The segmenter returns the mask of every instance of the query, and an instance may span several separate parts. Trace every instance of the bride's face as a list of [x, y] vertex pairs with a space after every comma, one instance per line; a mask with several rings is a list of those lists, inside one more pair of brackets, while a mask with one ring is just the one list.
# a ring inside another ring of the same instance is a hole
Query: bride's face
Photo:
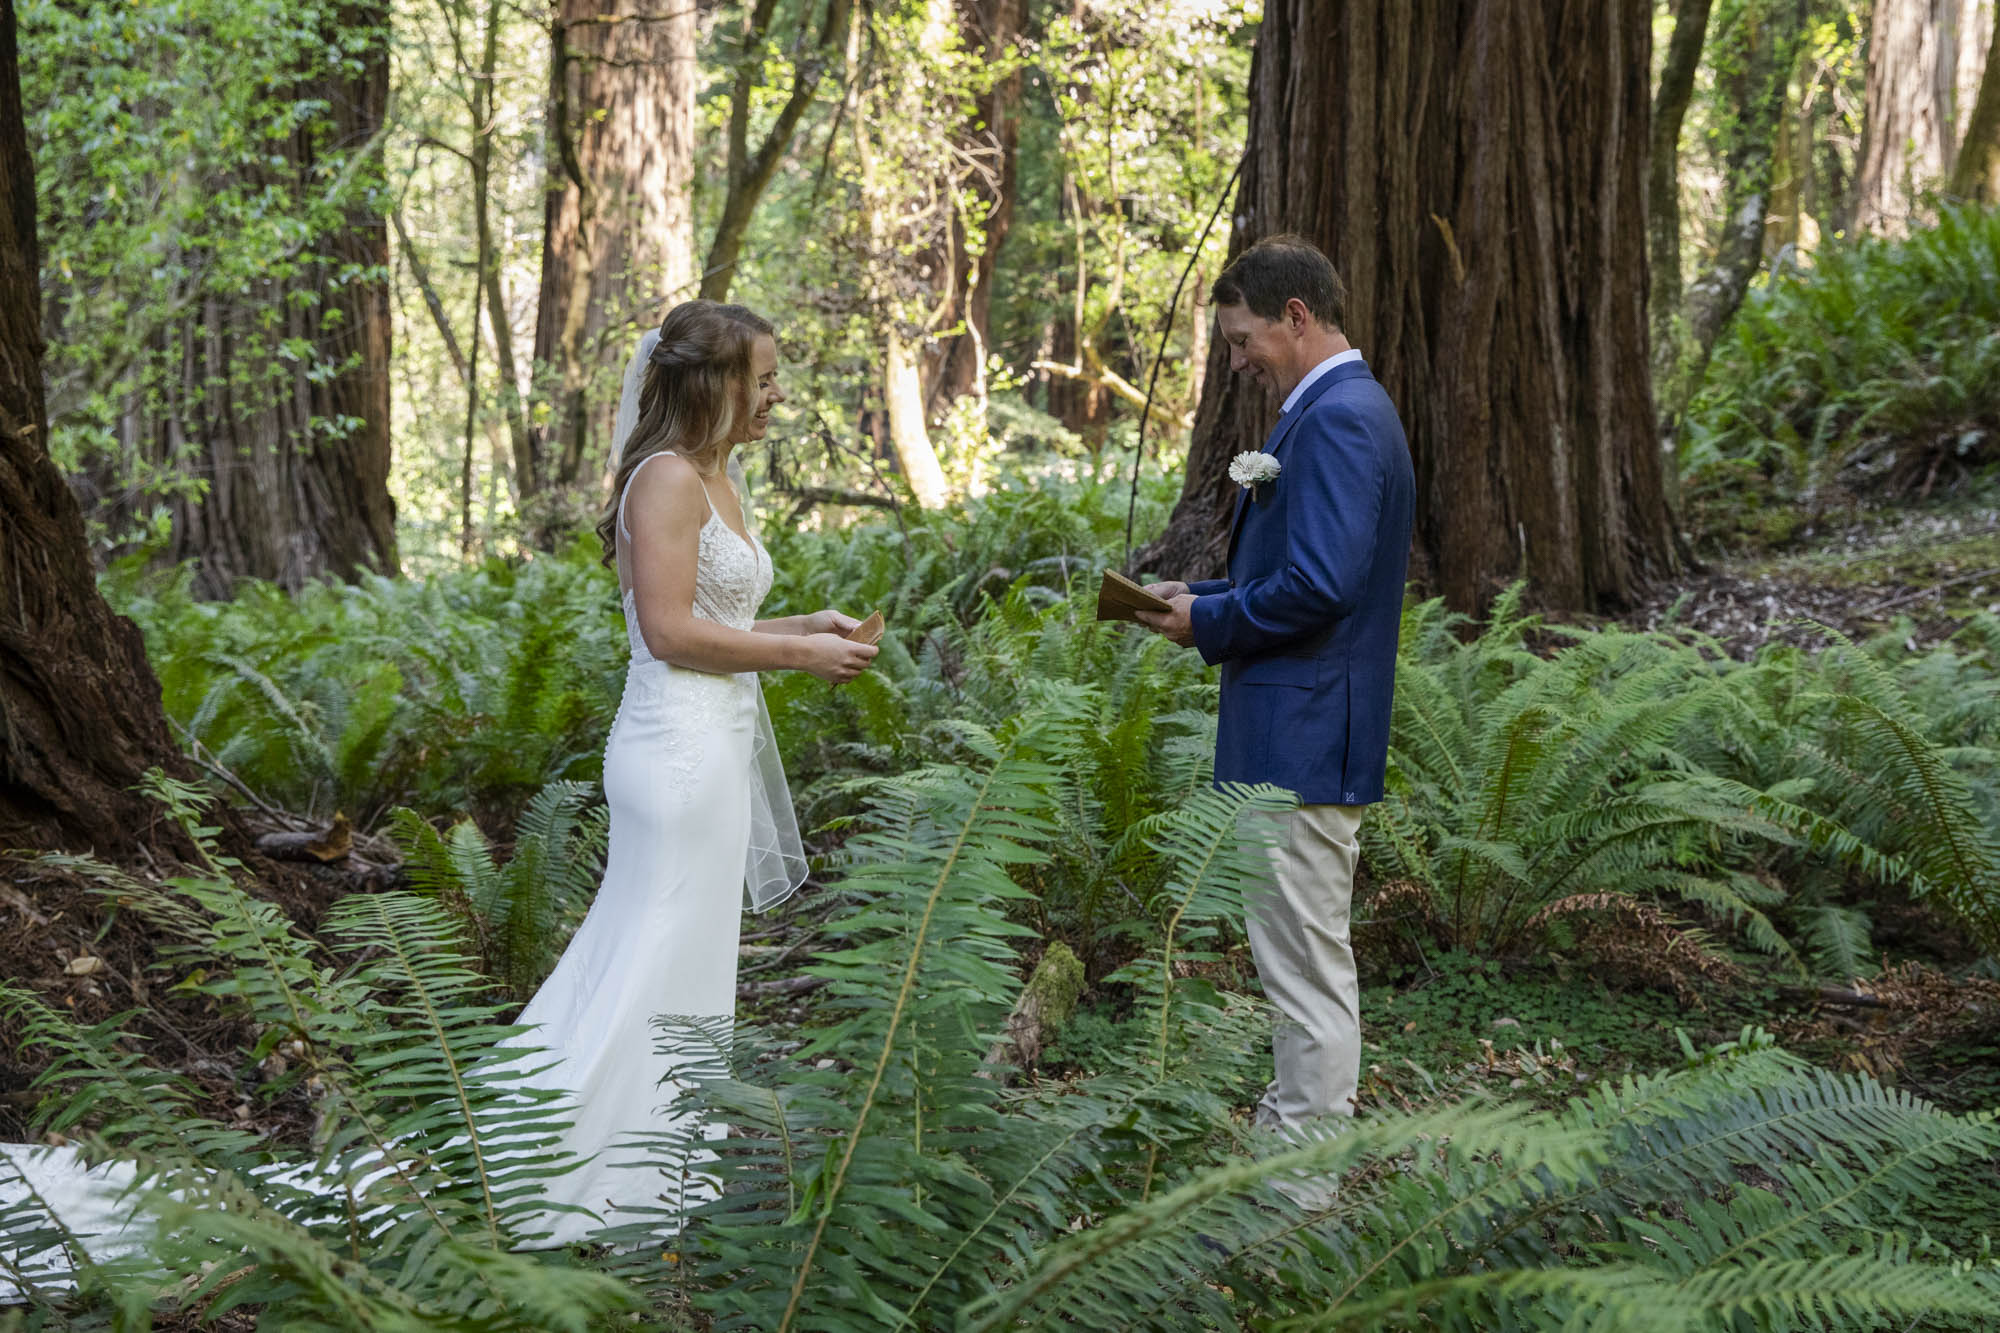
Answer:
[[770, 335], [759, 334], [754, 341], [751, 356], [753, 383], [750, 404], [750, 415], [739, 430], [739, 443], [761, 440], [767, 432], [772, 408], [786, 398], [777, 381], [777, 352], [774, 340]]

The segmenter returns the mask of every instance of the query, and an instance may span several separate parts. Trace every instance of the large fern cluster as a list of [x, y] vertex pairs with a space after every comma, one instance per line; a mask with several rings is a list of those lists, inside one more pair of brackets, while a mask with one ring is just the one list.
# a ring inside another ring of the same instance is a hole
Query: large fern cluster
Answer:
[[338, 809], [366, 828], [396, 805], [478, 811], [503, 824], [550, 778], [595, 778], [626, 655], [611, 578], [580, 542], [563, 556], [483, 566], [418, 582], [363, 575], [356, 584], [314, 583], [293, 596], [271, 585], [245, 584], [231, 602], [196, 602], [184, 575], [163, 581], [128, 572], [106, 580], [106, 592], [145, 631], [168, 711], [189, 752], [278, 807], [324, 817]]
[[[1054, 853], [1064, 769], [1084, 752], [1098, 705], [1089, 687], [1046, 685], [999, 727], [962, 723], [949, 761], [874, 783], [857, 815], [826, 946], [812, 965], [832, 998], [816, 1024], [786, 1037], [663, 1016], [662, 1039], [700, 1080], [686, 1100], [735, 1128], [708, 1169], [723, 1187], [665, 1251], [644, 1225], [616, 1232], [595, 1264], [514, 1252], [543, 1173], [564, 1169], [553, 1108], [511, 1082], [484, 982], [466, 966], [454, 922], [427, 898], [397, 894], [354, 897], [326, 925], [335, 965], [232, 883], [226, 862], [162, 887], [97, 870], [112, 895], [172, 942], [166, 965], [268, 1034], [256, 1052], [288, 1058], [266, 1095], [307, 1098], [315, 1117], [308, 1149], [282, 1149], [205, 1115], [182, 1080], [147, 1067], [110, 1026], [89, 1031], [13, 991], [5, 1015], [51, 1054], [49, 1127], [95, 1126], [97, 1151], [135, 1166], [160, 1233], [130, 1265], [85, 1266], [83, 1295], [163, 1314], [262, 1306], [298, 1328], [583, 1328], [615, 1316], [662, 1328], [691, 1302], [716, 1329], [1330, 1327], [1735, 1329], [1872, 1328], [1938, 1311], [2000, 1319], [1996, 1270], [1940, 1252], [1904, 1216], [1937, 1179], [2000, 1148], [1990, 1116], [1954, 1117], [1864, 1080], [1812, 1072], [1753, 1039], [1657, 1077], [1594, 1087], [1557, 1114], [1471, 1101], [1370, 1116], [1333, 1138], [1265, 1139], [1236, 1124], [1250, 1047], [1267, 1017], [1250, 1002], [1215, 992], [1181, 965], [1206, 932], [1241, 912], [1260, 859], [1241, 818], [1275, 793], [1202, 790], [1139, 834], [1155, 869], [1153, 946], [1125, 971], [1146, 1022], [1102, 1073], [1069, 1085], [1016, 1086], [984, 1056], [1018, 991], [1025, 931], [1003, 909]], [[18, 1271], [21, 1249], [68, 1238], [31, 1204], [0, 1231], [0, 1263]], [[1340, 1182], [1332, 1205], [1302, 1210], [1273, 1183], [1300, 1176]], [[688, 1142], [660, 1135], [661, 1158], [687, 1161]]]
[[[1990, 746], [1956, 742], [1991, 735], [1993, 682], [1955, 700], [1957, 722], [1934, 723], [1876, 659], [1832, 635], [1834, 651], [1817, 657], [1782, 648], [1743, 666], [1699, 643], [1614, 630], [1559, 631], [1523, 615], [1510, 592], [1478, 636], [1460, 638], [1464, 623], [1432, 601], [1406, 612], [1392, 735], [1389, 794], [1362, 825], [1375, 875], [1419, 887], [1419, 927], [1444, 948], [1502, 954], [1565, 938], [1574, 922], [1633, 903], [1678, 904], [1728, 923], [1749, 943], [1799, 968], [1852, 976], [1867, 968], [1866, 922], [1831, 892], [1850, 883], [1933, 895], [1989, 951], [2000, 948], [2000, 832], [1992, 819], [1995, 754]], [[1983, 668], [1954, 658], [1953, 684], [1978, 679]], [[1530, 651], [1529, 633], [1558, 638], [1554, 651]]]
[[608, 812], [601, 806], [589, 808], [594, 789], [586, 784], [556, 781], [543, 788], [528, 804], [516, 828], [512, 856], [502, 865], [478, 827], [470, 820], [459, 821], [443, 834], [407, 806], [394, 812], [392, 829], [405, 857], [404, 874], [412, 888], [439, 901], [461, 921], [476, 944], [486, 973], [503, 981], [517, 1001], [525, 1002], [547, 975], [580, 922], [601, 879], [608, 832]]
[[[1996, 1272], [1959, 1264], [1894, 1226], [1939, 1175], [1995, 1149], [1991, 1117], [1952, 1117], [1866, 1080], [1821, 1075], [1753, 1039], [1661, 1076], [1596, 1088], [1558, 1115], [1474, 1102], [1371, 1117], [1331, 1139], [1276, 1140], [1246, 1132], [1229, 1117], [1262, 1015], [1186, 976], [1181, 953], [1241, 910], [1259, 858], [1239, 832], [1242, 813], [1269, 798], [1255, 791], [1204, 791], [1145, 830], [1146, 849], [1160, 864], [1156, 946], [1123, 974], [1141, 998], [1144, 1035], [1103, 1073], [1062, 1087], [1011, 1092], [981, 1057], [1018, 987], [1012, 930], [992, 904], [1016, 897], [1023, 872], [1049, 856], [1063, 759], [1083, 746], [1089, 691], [1051, 690], [1000, 730], [967, 729], [965, 761], [881, 783], [849, 845], [848, 902], [814, 971], [831, 979], [836, 1008], [783, 1056], [768, 1035], [667, 1024], [669, 1046], [715, 1071], [691, 1100], [737, 1126], [715, 1169], [725, 1193], [700, 1210], [672, 1263], [637, 1253], [623, 1271], [656, 1291], [682, 1284], [720, 1328], [787, 1329], [1377, 1327], [1710, 1329], [1874, 1326], [1884, 1316], [2000, 1310]], [[1332, 1205], [1302, 1210], [1273, 1184], [1300, 1175], [1342, 1182]]]
[[[1690, 752], [1716, 773], [1770, 789], [1824, 816], [1823, 836], [1809, 836], [1799, 854], [1770, 860], [1768, 878], [1784, 883], [1803, 936], [1826, 971], [1849, 976], [1866, 971], [1872, 954], [1866, 896], [1845, 892], [1857, 877], [1870, 887], [1897, 886], [1955, 916], [1981, 951], [2000, 954], [2000, 744], [2000, 673], [1994, 672], [1991, 620], [1973, 623], [1952, 645], [1913, 659], [1887, 638], [1868, 650], [1829, 630], [1821, 654], [1777, 646], [1730, 675], [1731, 705]], [[1826, 855], [1859, 848], [1859, 856]]]
[[1772, 477], [1784, 495], [1812, 494], [1838, 478], [1880, 473], [1894, 464], [1899, 447], [1936, 458], [1991, 459], [2000, 427], [2000, 244], [2000, 214], [1968, 207], [1943, 210], [1938, 225], [1898, 242], [1867, 238], [1821, 248], [1809, 269], [1796, 269], [1749, 293], [1715, 352], [1705, 386], [1690, 410], [1681, 456], [1697, 490], [1709, 478], [1721, 489], [1741, 485], [1741, 464]]
[[[353, 894], [335, 907], [321, 929], [330, 954], [301, 936], [276, 908], [242, 890], [234, 863], [210, 853], [202, 871], [159, 884], [79, 861], [123, 911], [137, 912], [158, 933], [164, 969], [253, 1025], [263, 1036], [247, 1056], [266, 1072], [260, 1098], [310, 1108], [309, 1141], [282, 1145], [210, 1116], [191, 1082], [150, 1065], [113, 1022], [85, 1032], [28, 992], [0, 988], [0, 1011], [46, 1056], [44, 1126], [82, 1136], [90, 1155], [126, 1163], [136, 1172], [128, 1207], [155, 1226], [149, 1246], [128, 1260], [94, 1265], [80, 1241], [32, 1203], [27, 1210], [38, 1233], [22, 1249], [56, 1235], [77, 1261], [80, 1292], [136, 1311], [187, 1312], [208, 1319], [241, 1305], [282, 1311], [291, 1327], [581, 1329], [606, 1313], [632, 1308], [633, 1293], [612, 1279], [511, 1250], [538, 1204], [538, 1181], [568, 1165], [551, 1096], [522, 1088], [522, 1068], [508, 1063], [491, 982], [469, 965], [456, 924], [440, 905], [415, 894]], [[196, 794], [160, 780], [154, 791], [195, 829]], [[0, 1263], [18, 1270], [23, 1250], [13, 1250]]]

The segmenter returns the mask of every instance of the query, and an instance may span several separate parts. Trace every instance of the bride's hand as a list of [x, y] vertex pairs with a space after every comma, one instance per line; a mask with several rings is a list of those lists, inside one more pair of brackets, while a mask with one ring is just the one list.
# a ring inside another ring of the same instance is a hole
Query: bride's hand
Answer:
[[876, 646], [853, 642], [837, 634], [821, 632], [808, 635], [806, 641], [810, 657], [805, 667], [810, 673], [835, 684], [840, 684], [853, 679], [866, 669], [879, 650]]
[[859, 625], [860, 621], [836, 610], [830, 608], [802, 616], [801, 633], [806, 635], [823, 634], [846, 635]]

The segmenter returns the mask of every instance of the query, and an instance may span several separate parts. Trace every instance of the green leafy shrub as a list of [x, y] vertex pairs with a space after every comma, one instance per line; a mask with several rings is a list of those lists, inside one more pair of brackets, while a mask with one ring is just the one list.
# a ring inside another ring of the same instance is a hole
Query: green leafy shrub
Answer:
[[555, 781], [531, 799], [515, 831], [512, 857], [503, 865], [498, 864], [483, 834], [470, 820], [458, 822], [442, 835], [412, 809], [394, 811], [393, 832], [404, 857], [404, 874], [412, 887], [444, 904], [476, 940], [484, 972], [505, 982], [515, 999], [525, 1003], [553, 967], [584, 914], [600, 882], [608, 833], [608, 811], [602, 806], [585, 813], [595, 791], [587, 784]]
[[[1234, 1324], [1367, 1329], [1394, 1319], [1447, 1328], [1868, 1329], [1934, 1313], [2000, 1318], [2000, 1278], [1991, 1264], [1954, 1256], [1906, 1224], [1907, 1210], [1939, 1181], [2000, 1147], [1991, 1116], [1952, 1116], [1865, 1079], [1812, 1072], [1755, 1037], [1656, 1076], [1594, 1086], [1560, 1113], [1470, 1100], [1371, 1115], [1335, 1137], [1276, 1140], [1240, 1129], [1232, 1117], [1266, 1012], [1179, 967], [1201, 932], [1237, 915], [1262, 859], [1239, 836], [1239, 816], [1270, 792], [1204, 789], [1144, 834], [1161, 887], [1147, 907], [1162, 928], [1122, 976], [1139, 996], [1131, 1043], [1077, 1083], [1013, 1088], [984, 1055], [1021, 985], [1016, 943], [1030, 934], [1001, 911], [1063, 833], [1056, 815], [1064, 765], [1083, 751], [1096, 706], [1088, 687], [1051, 685], [1000, 728], [964, 724], [954, 757], [874, 784], [847, 843], [840, 903], [811, 971], [828, 979], [829, 1005], [785, 1046], [753, 1029], [666, 1019], [663, 1038], [701, 1077], [685, 1100], [736, 1126], [713, 1166], [725, 1189], [694, 1212], [671, 1252], [647, 1225], [604, 1233], [615, 1247], [590, 1262], [510, 1251], [542, 1173], [564, 1168], [549, 1104], [508, 1085], [485, 983], [466, 966], [457, 926], [431, 899], [403, 894], [356, 895], [326, 923], [338, 968], [234, 883], [224, 861], [162, 887], [95, 871], [170, 942], [166, 965], [272, 1034], [259, 1048], [293, 1054], [265, 1095], [310, 1097], [316, 1118], [308, 1153], [203, 1118], [180, 1077], [150, 1069], [108, 1027], [85, 1031], [18, 991], [5, 992], [6, 1014], [52, 1055], [44, 1120], [137, 1167], [161, 1232], [139, 1263], [80, 1272], [83, 1297], [206, 1318], [251, 1305], [324, 1328], [581, 1328], [615, 1316], [697, 1307], [715, 1329], [1103, 1327], [1200, 1329]], [[1275, 1186], [1297, 1176], [1340, 1181], [1332, 1203], [1302, 1209]], [[192, 824], [192, 795], [163, 787]], [[680, 1156], [688, 1145], [663, 1135], [656, 1152]]]
[[1943, 211], [1938, 225], [1899, 242], [1868, 238], [1824, 247], [1809, 270], [1790, 270], [1750, 293], [1718, 345], [1703, 388], [1690, 409], [1680, 450], [1689, 498], [1698, 506], [1726, 506], [1747, 475], [1769, 479], [1781, 497], [1821, 498], [1838, 480], [1860, 488], [1885, 478], [1909, 488], [1995, 456], [2000, 434], [2000, 212], [1960, 207]]
[[618, 698], [627, 653], [612, 576], [597, 563], [591, 542], [579, 541], [561, 555], [486, 565], [418, 582], [364, 575], [356, 584], [316, 583], [291, 596], [273, 585], [249, 583], [229, 602], [195, 601], [183, 574], [163, 581], [127, 568], [104, 580], [108, 597], [144, 630], [167, 708], [190, 752], [277, 806], [324, 817], [339, 809], [367, 828], [400, 803], [431, 811], [467, 810], [504, 829], [532, 795], [553, 779], [593, 780], [600, 774], [603, 741]]
[[[123, 910], [138, 913], [160, 937], [162, 967], [264, 1034], [247, 1058], [264, 1066], [261, 1101], [299, 1100], [311, 1108], [311, 1142], [282, 1145], [204, 1113], [202, 1094], [186, 1076], [154, 1068], [112, 1022], [85, 1031], [27, 991], [0, 987], [0, 1013], [47, 1057], [41, 1125], [79, 1138], [90, 1158], [123, 1161], [135, 1171], [131, 1210], [154, 1227], [146, 1253], [111, 1265], [84, 1264], [75, 1275], [80, 1296], [162, 1316], [183, 1312], [209, 1321], [242, 1306], [279, 1311], [298, 1327], [581, 1329], [608, 1313], [632, 1308], [632, 1294], [616, 1281], [508, 1248], [538, 1207], [538, 1181], [565, 1168], [553, 1095], [527, 1090], [497, 1042], [516, 1030], [500, 1026], [491, 982], [471, 966], [458, 925], [437, 901], [406, 893], [352, 894], [332, 909], [321, 932], [339, 967], [271, 904], [252, 897], [236, 882], [236, 864], [209, 852], [195, 871], [159, 885], [74, 858], [64, 864], [95, 876]], [[203, 846], [198, 794], [160, 779], [152, 785]], [[64, 1229], [46, 1214], [34, 1219], [43, 1231]], [[74, 1235], [62, 1235], [73, 1256], [83, 1252]]]
[[[1821, 658], [1781, 647], [1744, 666], [1700, 644], [1615, 630], [1555, 630], [1519, 613], [1518, 590], [1499, 600], [1482, 634], [1461, 640], [1462, 620], [1429, 601], [1406, 611], [1398, 673], [1388, 792], [1361, 827], [1374, 873], [1418, 887], [1418, 928], [1436, 948], [1501, 955], [1571, 938], [1569, 921], [1637, 902], [1689, 905], [1733, 925], [1747, 943], [1796, 967], [1850, 977], [1867, 970], [1867, 920], [1830, 898], [1850, 881], [1932, 895], [1991, 952], [2000, 915], [2000, 877], [1991, 807], [1996, 755], [1986, 746], [1941, 744], [1890, 674], [1843, 640]], [[1527, 648], [1528, 633], [1554, 634], [1561, 645], [1543, 656]], [[1981, 735], [1991, 720], [1974, 709]]]
[[[1785, 646], [1769, 649], [1753, 664], [1730, 673], [1731, 706], [1689, 754], [1718, 773], [1783, 794], [1821, 813], [1868, 848], [1873, 859], [1822, 855], [1831, 845], [1809, 838], [1804, 848], [1817, 854], [1766, 862], [1791, 886], [1792, 910], [1823, 970], [1838, 976], [1859, 976], [1870, 969], [1869, 921], [1864, 909], [1838, 901], [1857, 867], [1876, 886], [1900, 885], [1916, 898], [1930, 897], [1985, 953], [2000, 951], [2000, 754], [1991, 743], [2000, 717], [1992, 661], [1946, 649], [1913, 659], [1887, 637], [1868, 652], [1829, 629], [1827, 650], [1814, 656]], [[1961, 643], [1976, 644], [1983, 627], [1973, 626]]]

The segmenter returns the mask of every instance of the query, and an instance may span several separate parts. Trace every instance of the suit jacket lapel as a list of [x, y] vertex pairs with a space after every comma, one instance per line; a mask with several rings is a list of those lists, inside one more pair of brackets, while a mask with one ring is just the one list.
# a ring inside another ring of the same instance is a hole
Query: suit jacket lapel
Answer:
[[[1298, 422], [1330, 385], [1337, 381], [1368, 373], [1365, 362], [1350, 362], [1324, 374], [1312, 384], [1291, 411], [1281, 415], [1260, 451], [1275, 456]], [[1241, 487], [1234, 506], [1227, 558], [1233, 557], [1234, 548], [1249, 500], [1249, 488]]]

